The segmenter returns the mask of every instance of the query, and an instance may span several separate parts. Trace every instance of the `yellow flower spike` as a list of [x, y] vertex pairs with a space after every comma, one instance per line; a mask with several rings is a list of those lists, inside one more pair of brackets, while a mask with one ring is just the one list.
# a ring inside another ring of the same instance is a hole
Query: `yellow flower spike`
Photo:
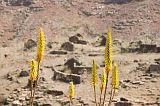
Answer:
[[118, 88], [119, 83], [118, 76], [118, 71], [116, 63], [114, 63], [114, 67], [112, 73], [112, 88], [115, 88], [113, 89]]
[[33, 58], [30, 62], [30, 66], [31, 68], [30, 72], [29, 77], [32, 82], [36, 80], [37, 76], [37, 67], [36, 62]]
[[74, 86], [72, 81], [71, 80], [69, 87], [69, 97], [71, 101], [74, 95]]
[[105, 66], [106, 72], [109, 72], [112, 68], [112, 40], [110, 26], [108, 29], [108, 37], [107, 35], [106, 40], [105, 53]]
[[37, 46], [37, 60], [39, 63], [42, 59], [44, 51], [44, 38], [45, 40], [44, 35], [43, 29], [40, 28], [38, 32]]
[[92, 87], [96, 86], [97, 80], [97, 75], [96, 68], [96, 64], [94, 60], [93, 59], [92, 69], [91, 82]]
[[102, 69], [101, 79], [100, 90], [103, 91], [106, 85], [106, 75], [105, 68]]

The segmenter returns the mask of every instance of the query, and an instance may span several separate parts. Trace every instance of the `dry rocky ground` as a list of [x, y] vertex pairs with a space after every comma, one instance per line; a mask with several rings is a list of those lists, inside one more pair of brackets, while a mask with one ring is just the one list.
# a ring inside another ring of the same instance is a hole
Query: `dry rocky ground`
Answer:
[[[27, 106], [29, 101], [29, 89], [27, 86], [28, 82], [29, 62], [31, 59], [36, 57], [36, 44], [37, 32], [40, 27], [44, 28], [45, 38], [45, 52], [43, 60], [41, 64], [40, 79], [39, 85], [35, 97], [35, 106], [69, 106], [69, 99], [67, 98], [69, 82], [71, 73], [73, 80], [75, 83], [75, 95], [73, 99], [73, 106], [94, 106], [93, 90], [90, 85], [90, 80], [92, 60], [95, 59], [97, 66], [97, 70], [99, 77], [104, 66], [104, 44], [108, 26], [111, 26], [113, 41], [113, 59], [118, 64], [119, 76], [119, 90], [116, 94], [112, 106], [160, 106], [160, 70], [159, 65], [160, 61], [159, 57], [160, 25], [160, 0], [42, 0], [0, 0], [0, 79], [0, 106]], [[109, 96], [110, 90], [110, 85], [107, 93]], [[99, 88], [97, 88], [98, 97], [99, 99]], [[141, 46], [146, 43], [145, 47]], [[109, 98], [107, 97], [106, 104]]]

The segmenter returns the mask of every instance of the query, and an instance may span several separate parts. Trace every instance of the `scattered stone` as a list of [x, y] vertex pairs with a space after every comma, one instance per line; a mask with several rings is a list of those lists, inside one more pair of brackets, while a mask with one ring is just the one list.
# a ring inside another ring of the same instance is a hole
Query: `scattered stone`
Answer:
[[138, 63], [138, 60], [134, 60], [134, 63]]
[[125, 101], [125, 102], [120, 101], [120, 102], [115, 103], [115, 106], [132, 106], [132, 103], [128, 102]]
[[18, 100], [16, 100], [12, 102], [12, 106], [22, 106], [22, 103]]
[[52, 47], [53, 42], [48, 42], [47, 47], [51, 49]]
[[62, 44], [61, 47], [63, 49], [69, 51], [73, 51], [74, 49], [74, 45], [73, 44], [69, 42], [66, 42]]
[[63, 91], [52, 89], [48, 89], [47, 92], [47, 94], [52, 94], [50, 95], [57, 96], [65, 94], [63, 92]]
[[19, 76], [21, 77], [25, 77], [29, 76], [29, 72], [27, 71], [21, 71]]
[[4, 102], [5, 101], [5, 97], [2, 95], [0, 95], [0, 105], [2, 106], [2, 105]]
[[150, 80], [152, 81], [151, 82], [155, 83], [155, 82], [159, 81], [155, 78], [154, 78]]
[[149, 73], [153, 73], [154, 72], [160, 73], [160, 65], [155, 64], [151, 64], [149, 68]]
[[84, 37], [80, 34], [76, 34], [78, 35], [71, 36], [69, 39], [70, 42], [77, 44], [82, 44], [86, 45], [87, 43], [88, 42], [82, 39]]
[[6, 78], [10, 81], [17, 81], [17, 78], [14, 76], [9, 76]]
[[79, 40], [78, 36], [71, 36], [69, 39], [69, 41], [74, 43], [77, 44]]
[[26, 98], [22, 96], [21, 96], [17, 99], [20, 101], [25, 101]]
[[76, 84], [80, 84], [82, 80], [81, 76], [79, 75], [73, 74], [69, 74], [58, 71], [56, 71], [52, 66], [52, 69], [54, 72], [53, 80], [58, 80], [66, 82], [70, 82], [71, 80]]
[[87, 43], [87, 41], [83, 40], [78, 40], [78, 43], [76, 44], [81, 44], [86, 45]]
[[30, 49], [37, 46], [37, 44], [34, 40], [30, 39], [28, 41], [24, 43], [24, 50]]
[[99, 53], [91, 53], [93, 54], [88, 54], [88, 56], [103, 56], [105, 54]]
[[132, 81], [132, 84], [140, 84], [142, 82], [140, 81]]
[[122, 98], [121, 96], [120, 101], [127, 101], [129, 100], [123, 97]]
[[75, 74], [82, 75], [84, 72], [91, 73], [92, 67], [90, 66], [78, 66], [74, 65], [74, 69], [72, 70], [71, 70], [73, 74]]
[[105, 46], [106, 44], [106, 37], [104, 36], [100, 36], [98, 39], [98, 40], [100, 44], [99, 46]]
[[142, 53], [155, 52], [156, 50], [156, 44], [141, 44], [140, 47], [140, 49]]
[[40, 106], [52, 106], [52, 105], [51, 101], [50, 103], [44, 103]]
[[50, 54], [54, 54], [61, 55], [66, 55], [68, 53], [66, 51], [62, 50], [53, 50], [55, 51], [51, 51]]
[[144, 78], [147, 80], [149, 80], [153, 78], [149, 76], [148, 76]]
[[67, 99], [61, 99], [63, 98], [59, 99], [56, 101], [60, 104], [62, 105], [60, 106], [64, 106], [70, 103], [71, 102]]
[[74, 70], [74, 64], [76, 64], [76, 66], [80, 66], [82, 64], [77, 60], [79, 59], [71, 58], [69, 59], [68, 59], [64, 65], [67, 66], [69, 67], [67, 68], [71, 68], [69, 69]]

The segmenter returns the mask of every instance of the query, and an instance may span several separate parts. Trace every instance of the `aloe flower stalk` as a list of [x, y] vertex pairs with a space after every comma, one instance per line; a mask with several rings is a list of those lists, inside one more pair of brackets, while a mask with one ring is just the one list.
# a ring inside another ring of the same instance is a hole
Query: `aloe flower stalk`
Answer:
[[30, 81], [34, 82], [36, 80], [37, 76], [37, 67], [36, 62], [33, 58], [30, 62], [30, 66], [31, 68], [29, 76], [30, 80]]
[[42, 59], [44, 51], [44, 34], [43, 29], [40, 28], [38, 32], [37, 45], [37, 60], [39, 63]]
[[119, 84], [118, 75], [118, 71], [116, 63], [114, 63], [114, 67], [112, 73], [112, 88], [116, 89], [116, 87], [117, 89]]
[[111, 81], [112, 86], [111, 91], [110, 98], [108, 106], [110, 106], [114, 97], [116, 89], [117, 89], [119, 84], [118, 75], [118, 71], [116, 63], [114, 63], [114, 67], [112, 71], [112, 83]]
[[69, 92], [70, 104], [71, 106], [72, 99], [74, 95], [74, 86], [72, 81], [71, 80], [69, 87]]
[[39, 77], [40, 63], [43, 57], [44, 49], [44, 45], [45, 41], [44, 43], [45, 38], [44, 37], [44, 33], [42, 28], [40, 28], [38, 32], [37, 43], [37, 60], [38, 64], [37, 67], [38, 65], [37, 70], [37, 75], [35, 83], [35, 86], [33, 92], [33, 99], [36, 91], [36, 88], [38, 83]]
[[32, 106], [33, 104], [33, 98], [34, 100], [33, 91], [33, 84], [35, 80], [36, 82], [37, 74], [37, 67], [36, 62], [33, 58], [30, 62], [30, 66], [31, 68], [29, 76], [31, 83], [31, 87], [30, 91], [31, 93], [30, 97], [30, 101], [29, 105]]
[[106, 40], [105, 53], [104, 57], [105, 59], [105, 63], [106, 77], [106, 81], [105, 90], [103, 102], [102, 106], [104, 106], [105, 99], [106, 97], [106, 93], [108, 81], [109, 72], [112, 70], [112, 40], [110, 26], [108, 29], [108, 35], [106, 36]]
[[112, 42], [111, 31], [109, 27], [108, 29], [108, 37], [107, 35], [106, 40], [105, 53], [105, 68], [108, 73], [112, 68]]
[[91, 86], [93, 87], [94, 91], [95, 102], [96, 106], [97, 106], [96, 94], [96, 90], [97, 78], [96, 65], [95, 61], [93, 59], [92, 69], [91, 82]]
[[102, 71], [101, 78], [100, 91], [100, 106], [101, 104], [101, 99], [102, 93], [106, 85], [106, 75], [105, 68], [103, 68]]

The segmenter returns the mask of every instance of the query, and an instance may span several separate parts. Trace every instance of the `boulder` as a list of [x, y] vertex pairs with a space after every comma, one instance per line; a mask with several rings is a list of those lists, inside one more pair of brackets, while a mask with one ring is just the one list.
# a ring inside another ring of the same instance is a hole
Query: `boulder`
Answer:
[[24, 50], [29, 49], [30, 49], [37, 46], [37, 44], [34, 40], [30, 39], [28, 41], [24, 43]]
[[100, 39], [100, 46], [105, 46], [106, 44], [106, 37], [104, 36], [100, 36], [99, 41]]
[[74, 49], [74, 45], [70, 42], [66, 42], [62, 44], [61, 47], [63, 49], [69, 51], [73, 51]]
[[71, 36], [69, 39], [69, 41], [74, 43], [77, 44], [79, 40], [80, 39], [76, 36]]
[[29, 71], [21, 71], [19, 76], [21, 77], [25, 77], [29, 76]]
[[83, 36], [82, 35], [78, 33], [78, 34], [75, 35], [70, 37], [69, 40], [71, 42], [77, 44], [82, 44], [86, 45], [87, 43], [87, 41], [83, 40]]

